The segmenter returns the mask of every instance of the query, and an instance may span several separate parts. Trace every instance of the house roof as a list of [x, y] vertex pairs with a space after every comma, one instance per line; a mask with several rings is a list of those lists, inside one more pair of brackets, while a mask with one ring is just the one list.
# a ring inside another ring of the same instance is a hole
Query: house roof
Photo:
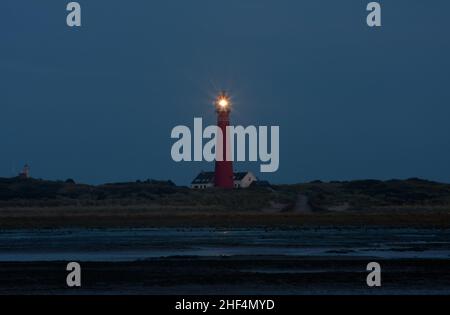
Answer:
[[201, 172], [192, 182], [192, 184], [204, 184], [214, 182], [215, 174], [214, 172]]
[[235, 173], [234, 174], [234, 180], [241, 180], [250, 172], [237, 172]]

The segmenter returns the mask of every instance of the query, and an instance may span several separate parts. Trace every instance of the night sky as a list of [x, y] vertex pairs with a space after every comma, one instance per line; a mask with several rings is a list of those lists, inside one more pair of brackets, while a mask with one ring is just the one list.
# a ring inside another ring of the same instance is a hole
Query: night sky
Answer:
[[237, 170], [253, 170], [258, 176], [276, 183], [288, 183], [320, 180], [382, 179], [415, 177], [450, 182], [450, 2], [445, 0], [408, 0], [382, 1], [382, 28], [369, 28], [366, 23], [366, 0], [225, 0], [137, 0], [79, 1], [82, 7], [82, 27], [78, 29], [66, 26], [66, 1], [1, 0], [0, 5], [0, 177], [12, 176], [26, 163], [30, 164], [33, 177], [52, 179], [72, 178], [79, 182], [96, 183], [154, 178], [171, 179], [179, 184], [187, 184], [201, 170], [212, 170], [215, 165], [206, 163], [174, 163], [170, 156], [172, 128], [181, 124], [192, 126], [194, 117], [202, 117], [207, 124], [216, 123], [212, 102], [217, 91], [227, 89], [233, 97], [235, 108], [232, 117], [234, 125], [280, 125], [280, 170], [272, 174], [259, 174], [259, 162], [234, 164]]

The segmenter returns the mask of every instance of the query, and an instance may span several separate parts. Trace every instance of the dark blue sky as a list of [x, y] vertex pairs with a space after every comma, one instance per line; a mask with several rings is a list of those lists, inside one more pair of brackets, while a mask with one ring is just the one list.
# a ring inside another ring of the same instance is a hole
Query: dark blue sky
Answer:
[[[9, 176], [27, 162], [32, 166], [32, 176], [53, 179], [73, 178], [78, 181], [92, 183], [152, 178], [171, 179], [180, 184], [187, 184], [199, 170], [214, 168], [206, 163], [174, 163], [170, 156], [170, 129], [179, 124], [192, 125], [194, 117], [203, 117], [207, 123], [215, 123], [211, 101], [217, 89], [228, 89], [235, 99], [234, 124], [279, 125], [281, 135], [280, 170], [276, 173], [261, 176], [277, 183], [303, 182], [315, 179], [330, 180], [419, 177], [450, 182], [450, 17], [450, 2], [445, 0], [408, 0], [382, 1], [382, 29], [370, 29], [365, 22], [367, 1], [359, 0], [185, 0], [137, 1], [111, 0], [79, 1], [82, 6], [82, 29], [71, 29], [65, 25], [67, 1], [1, 0], [0, 8], [0, 176]], [[236, 164], [237, 170], [249, 169], [258, 174], [259, 164]]]

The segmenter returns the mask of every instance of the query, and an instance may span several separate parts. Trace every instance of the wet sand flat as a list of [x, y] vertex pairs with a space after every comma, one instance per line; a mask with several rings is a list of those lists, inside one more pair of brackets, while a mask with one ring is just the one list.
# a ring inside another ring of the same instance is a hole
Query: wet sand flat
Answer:
[[[0, 294], [450, 294], [450, 229], [422, 228], [293, 228], [289, 229], [273, 228], [164, 228], [142, 229], [84, 229], [8, 230], [0, 231]], [[82, 267], [82, 288], [70, 289], [66, 287], [66, 264], [71, 261], [78, 261]], [[368, 288], [366, 284], [367, 264], [373, 261], [380, 263], [382, 268], [382, 288]]]

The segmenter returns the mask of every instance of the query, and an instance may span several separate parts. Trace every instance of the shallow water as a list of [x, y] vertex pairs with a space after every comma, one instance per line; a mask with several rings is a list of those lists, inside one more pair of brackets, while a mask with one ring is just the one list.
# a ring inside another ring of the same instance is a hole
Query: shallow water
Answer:
[[360, 228], [322, 229], [305, 228], [288, 230], [242, 229], [208, 229], [202, 228], [188, 229], [159, 228], [155, 229], [104, 229], [32, 230], [0, 231], [0, 262], [25, 261], [133, 261], [152, 258], [176, 256], [192, 256], [213, 257], [241, 255], [249, 256], [256, 255], [275, 255], [323, 257], [329, 256], [346, 258], [357, 257], [370, 257], [386, 259], [416, 258], [425, 259], [450, 259], [450, 230], [426, 229], [396, 229], [378, 228], [364, 229]]

